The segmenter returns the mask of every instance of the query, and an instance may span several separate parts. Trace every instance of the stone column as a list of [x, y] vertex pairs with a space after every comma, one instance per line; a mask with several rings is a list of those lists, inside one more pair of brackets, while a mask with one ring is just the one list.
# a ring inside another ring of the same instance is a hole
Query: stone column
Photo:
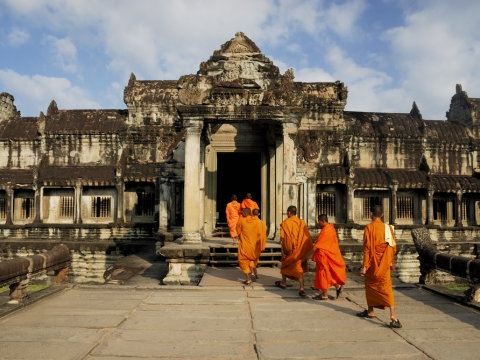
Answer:
[[390, 186], [391, 191], [390, 202], [390, 213], [391, 211], [390, 220], [390, 224], [393, 225], [396, 223], [397, 213], [397, 198], [398, 182], [394, 181]]
[[168, 219], [169, 219], [168, 215], [169, 209], [168, 205], [170, 194], [170, 186], [169, 182], [165, 179], [161, 179], [159, 182], [160, 190], [159, 213], [159, 231], [168, 231]]
[[205, 223], [204, 231], [207, 236], [211, 234], [216, 226], [216, 209], [217, 189], [217, 154], [214, 148], [210, 145], [205, 147], [205, 195], [205, 215], [204, 219]]
[[200, 137], [202, 130], [203, 122], [199, 121], [190, 121], [186, 127], [185, 140], [185, 173], [184, 196], [184, 226], [182, 231], [183, 235], [182, 239], [184, 244], [201, 244], [200, 227], [200, 188], [199, 184], [200, 158]]
[[118, 177], [116, 179], [117, 200], [117, 210], [115, 222], [121, 223], [125, 222], [124, 215], [124, 182], [122, 178]]
[[13, 211], [14, 195], [14, 191], [12, 185], [9, 183], [6, 190], [7, 196], [7, 200], [6, 219], [6, 225], [13, 225]]
[[35, 192], [34, 203], [35, 215], [34, 219], [33, 224], [37, 224], [41, 223], [41, 215], [40, 217], [41, 209], [41, 189], [37, 188], [36, 184], [35, 187]]
[[283, 138], [277, 138], [276, 141], [275, 164], [275, 202], [275, 226], [276, 230], [275, 233], [275, 238], [279, 240], [279, 233], [280, 225], [283, 220], [283, 157]]
[[317, 164], [307, 164], [306, 171], [307, 182], [306, 185], [307, 201], [305, 205], [305, 214], [306, 212], [305, 220], [309, 228], [315, 228], [317, 223], [316, 218], [316, 195], [317, 179], [317, 175], [318, 169]]
[[434, 213], [433, 202], [434, 190], [433, 186], [429, 185], [428, 187], [427, 194], [427, 206], [428, 212], [427, 221], [427, 225], [433, 225], [434, 223]]
[[354, 221], [353, 213], [354, 213], [353, 209], [354, 199], [354, 180], [350, 178], [350, 179], [347, 180], [346, 187], [346, 194], [347, 214], [347, 223], [353, 223]]
[[82, 189], [83, 191], [81, 179], [80, 178], [76, 180], [75, 187], [75, 206], [74, 223], [77, 224], [81, 224], [82, 222]]
[[269, 219], [269, 227], [268, 238], [273, 239], [275, 236], [275, 227], [276, 205], [276, 180], [275, 182], [276, 174], [275, 167], [276, 155], [275, 157], [276, 151], [274, 147], [268, 147], [269, 155], [269, 213], [268, 211]]
[[457, 186], [456, 195], [456, 207], [455, 212], [456, 210], [456, 216], [455, 227], [461, 227], [463, 226], [462, 217], [462, 199], [463, 193], [460, 187], [461, 186]]
[[298, 207], [298, 185], [296, 179], [296, 150], [294, 140], [298, 130], [297, 125], [290, 123], [285, 123], [283, 126], [283, 209], [282, 207], [283, 216], [286, 216], [286, 211], [288, 206], [293, 205]]

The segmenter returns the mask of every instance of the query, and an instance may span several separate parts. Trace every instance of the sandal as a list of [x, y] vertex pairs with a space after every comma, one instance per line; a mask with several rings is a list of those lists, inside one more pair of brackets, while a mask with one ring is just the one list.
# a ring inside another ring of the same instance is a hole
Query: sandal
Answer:
[[342, 291], [343, 287], [344, 286], [340, 286], [337, 290], [336, 288], [336, 298], [338, 299]]
[[300, 290], [299, 292], [299, 296], [302, 297], [306, 297], [306, 294], [304, 290]]
[[251, 282], [253, 281], [244, 281], [243, 284], [246, 285], [251, 285]]
[[391, 327], [389, 328], [402, 328], [402, 326], [399, 320], [398, 319], [395, 321], [391, 320], [393, 321], [391, 321], [389, 326]]
[[328, 297], [324, 297], [320, 295], [318, 295], [312, 298], [315, 300], [329, 300], [329, 299]]
[[275, 286], [280, 288], [284, 290], [286, 289], [286, 285], [282, 285], [281, 282], [282, 281], [275, 281]]
[[251, 276], [251, 282], [256, 282], [256, 277], [255, 276]]
[[357, 317], [370, 318], [374, 318], [377, 316], [373, 315], [374, 316], [370, 315], [369, 315], [367, 310], [364, 310], [364, 311], [357, 313], [356, 314]]

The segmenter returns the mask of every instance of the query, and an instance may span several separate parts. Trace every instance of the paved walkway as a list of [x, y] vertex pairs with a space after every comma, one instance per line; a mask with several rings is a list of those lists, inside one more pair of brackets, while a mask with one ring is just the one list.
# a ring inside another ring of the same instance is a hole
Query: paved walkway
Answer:
[[[326, 301], [299, 298], [297, 289], [280, 290], [267, 286], [245, 287], [240, 284], [236, 286], [186, 287], [143, 287], [137, 282], [131, 286], [75, 286], [0, 320], [0, 359], [87, 359], [91, 360], [162, 359], [301, 359], [478, 359], [480, 352], [480, 314], [441, 297], [416, 288], [403, 288], [395, 291], [399, 318], [405, 327], [394, 331], [387, 327], [388, 312], [377, 311], [378, 319], [359, 319], [354, 315], [365, 306], [363, 290], [356, 288], [347, 288], [339, 299]], [[316, 292], [308, 290], [309, 296], [313, 296]]]

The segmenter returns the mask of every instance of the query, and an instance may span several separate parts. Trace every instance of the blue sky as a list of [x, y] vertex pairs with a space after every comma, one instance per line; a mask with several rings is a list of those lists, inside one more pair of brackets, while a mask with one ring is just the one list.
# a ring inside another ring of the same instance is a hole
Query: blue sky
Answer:
[[283, 71], [293, 67], [296, 81], [314, 82], [340, 80], [349, 88], [347, 111], [410, 112], [413, 101], [417, 102], [424, 119], [444, 119], [458, 82], [471, 97], [480, 97], [480, 21], [480, 1], [472, 0], [329, 0], [241, 0], [95, 0], [0, 0], [0, 92], [6, 91], [15, 97], [15, 103], [22, 116], [38, 116], [41, 111], [45, 112], [51, 100], [55, 99], [60, 109], [95, 108], [124, 108], [123, 90], [132, 71], [140, 80], [177, 79], [184, 74], [197, 73], [200, 62], [206, 60], [238, 31], [243, 31]]

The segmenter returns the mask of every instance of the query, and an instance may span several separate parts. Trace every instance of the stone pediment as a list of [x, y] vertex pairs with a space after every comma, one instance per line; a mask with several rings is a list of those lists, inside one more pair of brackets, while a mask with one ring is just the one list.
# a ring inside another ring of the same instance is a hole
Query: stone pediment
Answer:
[[237, 32], [235, 37], [221, 46], [220, 50], [215, 51], [207, 62], [202, 62], [197, 75], [189, 75], [181, 77], [178, 83], [180, 105], [191, 105], [242, 106], [250, 105], [293, 106], [301, 106], [303, 98], [302, 92], [296, 89], [293, 82], [293, 70], [289, 70], [282, 76], [278, 67], [269, 59], [262, 54], [254, 42], [241, 32]]

